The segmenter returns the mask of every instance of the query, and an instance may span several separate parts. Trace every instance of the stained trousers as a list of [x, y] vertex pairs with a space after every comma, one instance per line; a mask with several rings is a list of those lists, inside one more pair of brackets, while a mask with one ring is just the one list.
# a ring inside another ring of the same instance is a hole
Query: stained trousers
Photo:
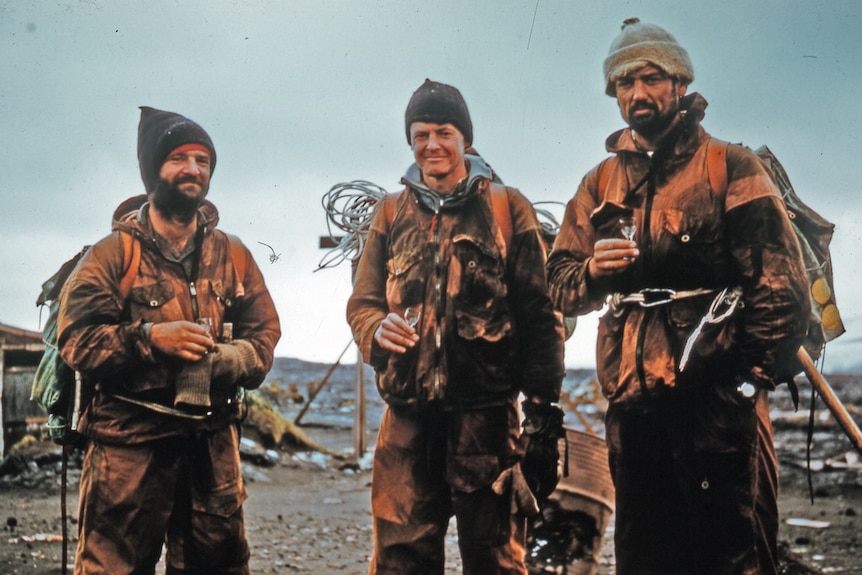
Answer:
[[247, 575], [249, 554], [241, 506], [246, 497], [240, 473], [237, 427], [231, 426], [200, 437], [175, 437], [133, 445], [113, 445], [91, 440], [86, 452], [81, 477], [79, 512], [79, 536], [74, 575], [152, 575], [166, 545], [167, 575], [200, 574]]

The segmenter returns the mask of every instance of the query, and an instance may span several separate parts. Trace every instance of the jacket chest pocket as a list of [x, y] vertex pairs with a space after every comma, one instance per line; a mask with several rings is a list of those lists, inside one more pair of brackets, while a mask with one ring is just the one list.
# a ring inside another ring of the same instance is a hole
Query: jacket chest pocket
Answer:
[[448, 295], [454, 308], [458, 326], [458, 334], [465, 339], [481, 338], [495, 341], [511, 333], [512, 329], [509, 308], [507, 300], [508, 291], [505, 279], [505, 266], [497, 249], [466, 235], [460, 235], [453, 238], [453, 250], [448, 280]]
[[716, 274], [726, 269], [728, 258], [723, 229], [721, 225], [721, 213], [696, 213], [675, 209], [666, 209], [659, 213], [659, 226], [660, 234], [655, 239], [656, 253], [665, 255], [672, 261], [677, 269], [684, 270], [689, 277], [696, 276], [703, 282], [712, 282]]
[[129, 309], [132, 320], [141, 319], [146, 322], [155, 322], [182, 319], [184, 316], [176, 295], [176, 288], [170, 280], [161, 280], [155, 283], [133, 287], [129, 295]]
[[429, 273], [428, 266], [423, 264], [427, 257], [423, 248], [417, 247], [392, 256], [387, 263], [386, 298], [391, 311], [402, 310], [407, 307], [424, 303], [426, 292], [425, 288]]

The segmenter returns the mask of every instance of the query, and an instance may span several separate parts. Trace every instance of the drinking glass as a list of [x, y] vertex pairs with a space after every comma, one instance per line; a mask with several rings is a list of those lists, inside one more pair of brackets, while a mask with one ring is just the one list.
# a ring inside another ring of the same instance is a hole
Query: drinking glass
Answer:
[[403, 317], [410, 327], [415, 329], [421, 317], [421, 307], [417, 306], [413, 306], [411, 307], [407, 307], [404, 311]]

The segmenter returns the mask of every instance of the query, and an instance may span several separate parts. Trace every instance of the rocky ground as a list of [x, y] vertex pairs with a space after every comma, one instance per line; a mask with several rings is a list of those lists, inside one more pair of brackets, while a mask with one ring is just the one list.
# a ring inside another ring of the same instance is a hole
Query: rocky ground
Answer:
[[[371, 547], [370, 484], [370, 456], [355, 457], [353, 449], [353, 367], [338, 369], [303, 418], [301, 432], [331, 454], [312, 451], [287, 437], [270, 451], [263, 451], [266, 439], [250, 429], [247, 436], [260, 442], [244, 458], [244, 471], [250, 496], [245, 508], [252, 553], [252, 573], [366, 574]], [[794, 413], [786, 390], [779, 391], [772, 400], [781, 469], [781, 524], [782, 573], [792, 575], [819, 573], [862, 574], [859, 514], [862, 510], [862, 470], [858, 455], [820, 402], [815, 415], [811, 461], [814, 504], [810, 498], [806, 467], [807, 383], [802, 383], [803, 405]], [[8, 458], [0, 466], [0, 575], [44, 575], [60, 573], [62, 548], [59, 491], [59, 453], [40, 443], [39, 456]], [[273, 373], [263, 392], [290, 419], [294, 418], [317, 382], [323, 378], [327, 366], [310, 366], [292, 363]], [[858, 423], [862, 404], [862, 376], [830, 376], [829, 380]], [[567, 418], [567, 426], [591, 425], [600, 433], [601, 402], [569, 399], [569, 411], [578, 410], [583, 416]], [[613, 575], [612, 515], [604, 536], [595, 572], [600, 575]], [[74, 536], [78, 477], [77, 458], [73, 456], [69, 474], [69, 530]], [[369, 385], [366, 434], [371, 450], [381, 406]], [[460, 573], [457, 555], [457, 531], [453, 523], [447, 542], [448, 573]], [[569, 398], [589, 397], [593, 390], [574, 392], [585, 374], [574, 374], [569, 382]], [[545, 572], [566, 573], [549, 567]]]

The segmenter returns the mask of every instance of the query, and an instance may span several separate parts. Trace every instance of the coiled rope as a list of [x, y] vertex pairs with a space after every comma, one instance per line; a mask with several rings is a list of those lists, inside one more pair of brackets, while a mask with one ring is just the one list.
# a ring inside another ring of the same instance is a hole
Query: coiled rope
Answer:
[[[337, 244], [325, 254], [318, 266], [317, 270], [336, 266], [347, 260], [352, 261], [360, 255], [370, 227], [371, 214], [375, 205], [388, 192], [381, 187], [365, 180], [355, 180], [350, 182], [335, 184], [322, 198], [322, 205], [327, 217], [327, 226], [330, 237]], [[338, 235], [334, 233], [336, 229], [342, 233]]]
[[[373, 209], [377, 202], [388, 193], [385, 189], [373, 183], [363, 180], [354, 180], [349, 182], [336, 184], [322, 197], [322, 205], [327, 217], [327, 226], [330, 238], [336, 245], [327, 252], [321, 260], [316, 271], [321, 269], [335, 267], [346, 260], [352, 261], [360, 256], [369, 230]], [[551, 210], [539, 206], [551, 204], [561, 206], [566, 206], [561, 202], [551, 201], [533, 202], [544, 238], [554, 238], [559, 231], [560, 223]]]

